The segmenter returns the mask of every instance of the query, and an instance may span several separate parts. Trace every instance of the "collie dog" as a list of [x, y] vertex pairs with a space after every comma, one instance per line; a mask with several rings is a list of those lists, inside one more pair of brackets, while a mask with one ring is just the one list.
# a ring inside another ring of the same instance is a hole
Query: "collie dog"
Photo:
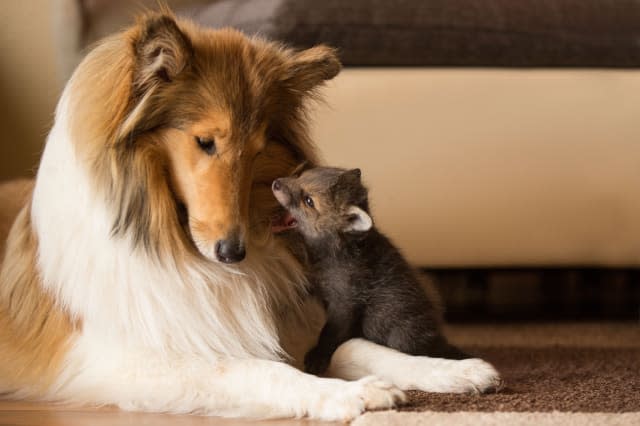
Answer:
[[495, 385], [499, 376], [489, 364], [478, 359], [458, 361], [408, 356], [357, 338], [344, 344], [335, 352], [327, 378], [306, 374], [295, 368], [322, 326], [322, 312], [308, 296], [304, 272], [291, 242], [271, 230], [280, 208], [270, 189], [273, 179], [289, 174], [301, 161], [317, 162], [305, 122], [305, 105], [321, 84], [339, 73], [340, 65], [333, 50], [324, 46], [298, 51], [229, 30], [209, 30], [163, 12], [146, 14], [132, 27], [99, 43], [80, 64], [62, 94], [32, 190], [16, 216], [6, 242], [0, 280], [0, 391], [5, 397], [117, 406], [125, 409], [228, 416], [269, 417], [306, 416], [323, 420], [350, 419], [367, 409], [389, 408], [404, 398], [401, 388], [446, 392], [482, 391]]

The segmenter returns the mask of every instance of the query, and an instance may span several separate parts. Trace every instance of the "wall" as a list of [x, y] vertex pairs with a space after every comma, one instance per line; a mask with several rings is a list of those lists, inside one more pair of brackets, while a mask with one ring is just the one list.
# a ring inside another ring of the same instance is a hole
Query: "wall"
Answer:
[[3, 1], [0, 10], [0, 50], [2, 57], [0, 64], [0, 127], [2, 131], [0, 138], [0, 180], [18, 176], [28, 176], [32, 174], [43, 146], [44, 139], [51, 124], [56, 101], [60, 91], [60, 86], [56, 70], [52, 24], [52, 7], [49, 0], [29, 0], [27, 1]]

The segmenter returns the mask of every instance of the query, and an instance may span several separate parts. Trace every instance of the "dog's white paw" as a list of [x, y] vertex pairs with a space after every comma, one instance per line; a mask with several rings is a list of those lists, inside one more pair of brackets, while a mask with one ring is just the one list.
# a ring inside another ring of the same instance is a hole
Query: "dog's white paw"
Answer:
[[463, 391], [481, 393], [490, 390], [496, 390], [503, 384], [499, 374], [491, 364], [481, 359], [475, 358], [458, 361], [461, 364], [457, 367], [460, 371], [460, 376], [466, 380], [471, 388], [465, 389]]
[[[440, 360], [430, 359], [427, 365], [421, 366], [418, 359], [415, 366], [413, 376], [407, 386], [400, 386], [404, 389], [414, 389], [428, 392], [447, 393], [479, 393], [499, 388], [501, 384], [501, 379], [499, 374], [492, 365], [481, 359], [474, 358], [462, 360]], [[424, 372], [424, 374], [415, 374], [416, 371]], [[429, 369], [420, 367], [428, 367]]]
[[330, 389], [323, 395], [318, 395], [317, 403], [309, 412], [309, 417], [329, 421], [350, 421], [368, 409], [389, 409], [406, 400], [404, 392], [394, 386], [375, 377], [369, 376], [353, 382], [340, 383]]

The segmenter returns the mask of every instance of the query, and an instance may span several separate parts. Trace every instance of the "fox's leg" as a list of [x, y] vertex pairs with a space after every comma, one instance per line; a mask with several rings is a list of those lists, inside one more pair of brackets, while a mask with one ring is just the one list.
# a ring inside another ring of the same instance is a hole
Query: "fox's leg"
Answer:
[[327, 310], [327, 320], [319, 336], [316, 346], [306, 354], [304, 362], [305, 369], [308, 373], [319, 375], [325, 373], [334, 352], [339, 346], [354, 336], [356, 319], [354, 316], [354, 308], [345, 304], [337, 307], [330, 305]]

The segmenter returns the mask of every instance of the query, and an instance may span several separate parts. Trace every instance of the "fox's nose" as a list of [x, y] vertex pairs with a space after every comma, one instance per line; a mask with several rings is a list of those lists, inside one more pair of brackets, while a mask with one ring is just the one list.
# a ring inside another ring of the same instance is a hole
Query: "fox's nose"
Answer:
[[281, 190], [282, 185], [279, 179], [275, 179], [272, 184], [272, 188], [274, 191], [278, 191]]

